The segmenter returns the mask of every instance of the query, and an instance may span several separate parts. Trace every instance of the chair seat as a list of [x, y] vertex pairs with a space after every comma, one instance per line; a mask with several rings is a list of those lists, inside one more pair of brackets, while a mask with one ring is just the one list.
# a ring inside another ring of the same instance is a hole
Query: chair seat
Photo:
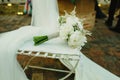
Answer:
[[34, 46], [34, 42], [32, 41], [33, 40], [29, 41], [22, 46], [19, 50], [21, 51], [25, 51], [40, 52], [44, 52], [56, 54], [66, 55], [75, 56], [79, 56], [80, 55], [77, 51], [77, 50], [72, 48], [68, 46], [66, 42], [58, 37], [59, 38], [55, 38], [48, 41], [44, 43], [37, 46]]

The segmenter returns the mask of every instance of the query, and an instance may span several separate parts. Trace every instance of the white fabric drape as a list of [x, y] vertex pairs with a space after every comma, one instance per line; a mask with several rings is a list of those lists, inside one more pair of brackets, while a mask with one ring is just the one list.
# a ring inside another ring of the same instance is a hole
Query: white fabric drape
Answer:
[[[46, 33], [51, 33], [57, 30], [58, 30], [58, 21], [57, 20], [59, 16], [58, 8], [57, 4], [57, 0], [32, 0], [33, 11], [32, 12], [32, 20], [31, 25], [33, 26], [37, 26], [42, 28], [42, 31], [43, 29], [45, 33], [48, 32]], [[45, 27], [40, 27], [43, 26]]]
[[16, 54], [18, 53], [16, 53], [19, 47], [23, 44], [25, 44], [25, 40], [26, 41], [33, 38], [34, 35], [39, 34], [40, 31], [39, 28], [28, 27], [25, 27], [21, 28], [17, 30], [0, 34], [0, 46], [1, 44], [0, 49], [0, 80], [28, 80], [24, 72], [18, 63], [16, 59]]

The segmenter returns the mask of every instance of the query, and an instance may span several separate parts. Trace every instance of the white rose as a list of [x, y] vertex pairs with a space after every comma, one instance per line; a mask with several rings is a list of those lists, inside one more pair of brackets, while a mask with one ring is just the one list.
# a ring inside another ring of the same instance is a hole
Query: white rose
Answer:
[[73, 26], [72, 26], [68, 24], [65, 24], [61, 26], [60, 29], [60, 37], [63, 39], [68, 39], [68, 36], [72, 34], [74, 31], [74, 30]]
[[83, 26], [82, 22], [78, 22], [78, 27], [81, 29], [83, 29]]
[[76, 30], [70, 37], [68, 40], [68, 45], [74, 48], [80, 48], [86, 44], [84, 43], [88, 41], [85, 40], [87, 40], [85, 36], [81, 34], [81, 32]]
[[75, 16], [69, 16], [68, 18], [67, 16], [66, 23], [67, 24], [69, 24], [73, 26], [77, 24], [80, 29], [83, 29], [83, 25], [81, 21], [79, 20], [80, 19]]
[[66, 22], [67, 24], [71, 24], [72, 26], [79, 22], [79, 18], [73, 16], [69, 16], [68, 18], [67, 16]]
[[72, 16], [68, 16], [70, 17], [67, 17], [66, 22], [66, 24], [70, 24], [71, 25], [75, 24], [74, 19], [73, 21]]
[[74, 16], [73, 15], [73, 20], [77, 23], [81, 22], [80, 21], [78, 17]]

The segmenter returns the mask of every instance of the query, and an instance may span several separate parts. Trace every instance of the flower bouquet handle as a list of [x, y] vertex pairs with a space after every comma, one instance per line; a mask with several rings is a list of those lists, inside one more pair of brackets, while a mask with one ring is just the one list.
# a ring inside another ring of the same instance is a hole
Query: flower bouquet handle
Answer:
[[34, 36], [33, 39], [35, 47], [36, 46], [41, 44], [51, 39], [55, 38], [59, 36], [59, 32], [54, 32], [56, 33], [53, 33], [49, 35], [38, 36]]

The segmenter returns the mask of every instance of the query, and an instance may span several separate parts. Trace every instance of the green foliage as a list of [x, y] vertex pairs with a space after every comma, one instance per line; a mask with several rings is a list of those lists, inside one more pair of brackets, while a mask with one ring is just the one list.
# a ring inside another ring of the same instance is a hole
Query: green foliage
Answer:
[[60, 16], [59, 20], [58, 18], [60, 25], [62, 25], [60, 24], [66, 23], [66, 19], [62, 16]]
[[48, 37], [46, 36], [35, 36], [34, 38], [33, 36], [34, 45], [38, 45], [43, 43], [47, 41], [48, 41]]

